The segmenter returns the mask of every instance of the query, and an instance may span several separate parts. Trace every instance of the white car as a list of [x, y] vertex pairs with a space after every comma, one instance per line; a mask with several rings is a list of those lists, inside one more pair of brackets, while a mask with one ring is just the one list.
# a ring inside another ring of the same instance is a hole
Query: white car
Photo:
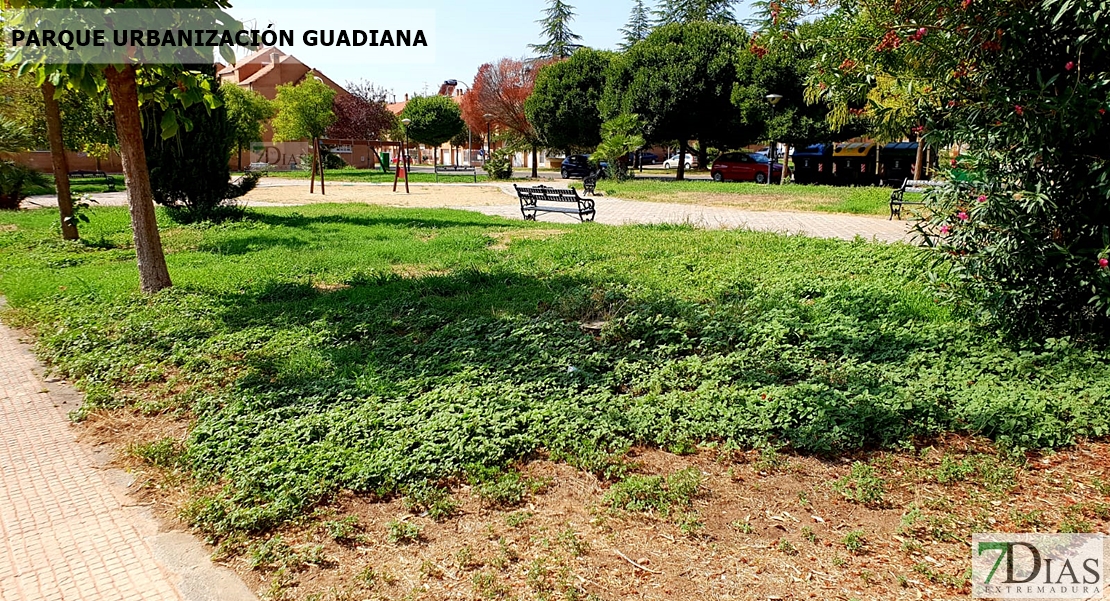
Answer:
[[[663, 168], [666, 169], [677, 168], [680, 159], [678, 153], [663, 161]], [[686, 153], [684, 163], [685, 169], [690, 169], [694, 162], [692, 155]]]

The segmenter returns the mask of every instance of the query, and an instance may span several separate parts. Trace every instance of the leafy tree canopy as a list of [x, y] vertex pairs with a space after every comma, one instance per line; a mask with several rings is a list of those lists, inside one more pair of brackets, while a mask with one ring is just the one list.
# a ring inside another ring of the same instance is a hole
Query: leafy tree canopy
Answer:
[[410, 119], [411, 123], [405, 127], [410, 139], [431, 146], [438, 146], [448, 141], [465, 128], [460, 108], [451, 97], [435, 95], [411, 98], [406, 104], [401, 114], [402, 119]]
[[549, 147], [569, 152], [594, 148], [601, 140], [601, 128], [602, 122], [599, 105], [605, 86], [605, 72], [614, 55], [610, 52], [581, 48], [567, 60], [550, 64], [541, 68], [536, 77], [534, 90], [525, 102], [525, 109], [528, 120], [536, 130], [537, 134]]
[[314, 77], [311, 72], [300, 83], [279, 85], [275, 101], [277, 113], [273, 120], [274, 142], [320, 138], [324, 135], [328, 127], [335, 122], [333, 103], [336, 93], [332, 88]]

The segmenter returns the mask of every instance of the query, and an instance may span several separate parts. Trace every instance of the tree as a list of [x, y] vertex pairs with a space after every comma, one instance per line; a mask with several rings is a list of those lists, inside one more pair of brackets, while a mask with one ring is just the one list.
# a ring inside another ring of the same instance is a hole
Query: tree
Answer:
[[[347, 82], [346, 89], [350, 94], [338, 94], [334, 102], [335, 122], [327, 131], [327, 137], [373, 141], [387, 137], [398, 125], [398, 117], [387, 108], [387, 90], [365, 80], [357, 82]], [[377, 149], [371, 146], [371, 150], [377, 153]]]
[[[410, 138], [420, 143], [433, 147], [433, 151], [465, 129], [466, 125], [463, 121], [460, 108], [451, 97], [438, 95], [411, 98], [406, 104], [401, 114], [401, 118], [411, 120], [406, 129]], [[433, 154], [433, 164], [437, 160]]]
[[638, 116], [631, 114], [622, 114], [605, 122], [602, 126], [602, 134], [603, 140], [591, 158], [605, 159], [609, 164], [614, 166], [615, 175], [618, 181], [629, 179], [628, 160], [628, 154], [644, 146], [645, 140], [641, 134], [645, 125]]
[[[258, 174], [248, 174], [236, 183], [230, 183], [229, 157], [236, 144], [234, 124], [230, 121], [226, 104], [210, 109], [202, 105], [193, 105], [179, 116], [191, 122], [192, 127], [169, 139], [163, 139], [158, 125], [166, 112], [155, 104], [143, 108], [144, 124], [144, 143], [154, 201], [173, 210], [179, 219], [190, 221], [217, 220], [235, 214], [227, 212], [225, 202], [243, 195], [256, 185]], [[213, 92], [219, 93], [219, 84], [214, 67], [205, 65], [197, 69], [210, 79]], [[233, 84], [227, 87], [238, 88]]]
[[[805, 40], [818, 49], [809, 76], [809, 86], [833, 98], [866, 96], [857, 92], [859, 78], [896, 77], [898, 86], [915, 88], [908, 98], [924, 118], [924, 138], [934, 147], [961, 145], [967, 151], [945, 163], [950, 184], [926, 198], [926, 213], [915, 225], [920, 241], [941, 251], [935, 256], [949, 268], [950, 280], [977, 314], [1014, 336], [1038, 338], [1069, 336], [1089, 337], [1110, 334], [1110, 162], [1105, 140], [1110, 139], [1110, 76], [1104, 66], [1110, 63], [1110, 14], [1101, 0], [1053, 0], [1006, 2], [999, 0], [934, 0], [923, 4], [890, 3], [873, 0], [835, 1], [817, 5], [847, 25], [839, 35]], [[785, 9], [801, 13], [809, 9], [807, 2], [789, 2]], [[775, 40], [780, 34], [768, 23], [766, 37]]]
[[613, 53], [583, 48], [575, 52], [568, 60], [552, 63], [539, 69], [532, 92], [525, 101], [526, 118], [533, 127], [538, 138], [543, 140], [548, 147], [568, 152], [594, 148], [601, 140], [601, 128], [602, 122], [599, 105], [605, 86], [605, 71], [613, 57]]
[[575, 15], [572, 6], [562, 0], [549, 0], [549, 6], [544, 11], [545, 17], [537, 22], [543, 25], [541, 34], [545, 39], [544, 43], [536, 45], [529, 45], [529, 48], [537, 52], [543, 57], [564, 58], [570, 56], [581, 38], [570, 30], [570, 23]]
[[263, 139], [263, 126], [276, 115], [277, 109], [273, 102], [256, 92], [236, 85], [227, 85], [219, 87], [228, 120], [231, 126], [232, 141], [235, 147], [239, 170], [242, 171], [242, 150]]
[[508, 58], [504, 58], [495, 63], [488, 63], [481, 66], [468, 93], [463, 96], [462, 107], [464, 121], [475, 131], [486, 131], [487, 123], [484, 115], [489, 114], [493, 116], [490, 122], [503, 135], [514, 137], [521, 144], [530, 148], [532, 152], [532, 177], [538, 177], [537, 164], [537, 150], [545, 144], [538, 135], [527, 118], [525, 103], [534, 88], [537, 71], [546, 65], [547, 61], [525, 62]]
[[[135, 250], [140, 277], [140, 288], [147, 293], [154, 293], [172, 285], [165, 259], [157, 224], [144, 149], [140, 113], [140, 103], [155, 102], [168, 109], [160, 125], [164, 138], [174, 136], [182, 124], [188, 129], [189, 123], [177, 120], [178, 111], [202, 102], [211, 108], [219, 104], [208, 85], [191, 72], [184, 72], [176, 65], [145, 64], [140, 66], [102, 63], [94, 60], [64, 64], [47, 64], [45, 57], [26, 59], [17, 49], [10, 58], [12, 62], [20, 64], [20, 72], [34, 72], [40, 84], [48, 80], [55, 86], [65, 85], [90, 96], [99, 96], [105, 83], [114, 107], [114, 117], [126, 181]], [[228, 8], [227, 0], [176, 0], [169, 5], [178, 8]], [[168, 3], [164, 0], [131, 0], [128, 8], [156, 8]], [[113, 8], [117, 3], [113, 0], [86, 0], [78, 4], [83, 8]], [[174, 92], [168, 94], [161, 84], [171, 77], [177, 85]], [[8, 20], [11, 26], [18, 26], [27, 15], [17, 14]], [[231, 16], [221, 12], [220, 17], [226, 24], [238, 24]], [[30, 4], [54, 6], [53, 2], [42, 1]]]
[[737, 21], [732, 9], [733, 0], [663, 0], [655, 12], [656, 24], [661, 25], [680, 23], [707, 22], [725, 25], [736, 25]]
[[[272, 124], [275, 142], [307, 139], [311, 141], [312, 149], [312, 178], [309, 191], [313, 189], [318, 162], [319, 139], [336, 120], [333, 105], [336, 92], [309, 72], [301, 83], [278, 85], [275, 101], [277, 112]], [[323, 166], [321, 166], [321, 182], [323, 179]]]
[[[733, 86], [737, 80], [737, 58], [744, 41], [738, 28], [704, 22], [666, 25], [655, 29], [647, 38], [613, 60], [607, 72], [607, 84], [602, 100], [602, 115], [611, 118], [623, 113], [638, 114], [646, 121], [645, 136], [649, 141], [662, 142], [677, 140], [682, 154], [686, 152], [689, 140], [714, 135], [721, 121], [735, 111], [730, 99]], [[684, 161], [679, 161], [676, 178], [684, 179]]]
[[645, 39], [652, 29], [651, 16], [643, 0], [635, 0], [628, 22], [625, 27], [620, 30], [624, 37], [623, 40], [619, 46], [622, 51], [627, 51], [632, 45], [641, 40]]

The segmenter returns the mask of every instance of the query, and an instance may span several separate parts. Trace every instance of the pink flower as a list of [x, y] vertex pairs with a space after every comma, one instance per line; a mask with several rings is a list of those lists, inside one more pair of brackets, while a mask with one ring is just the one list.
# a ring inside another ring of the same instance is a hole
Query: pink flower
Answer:
[[956, 167], [957, 165], [958, 164], [956, 159], [951, 159], [950, 162], [950, 166], [952, 167]]
[[980, 195], [977, 199], [980, 203], [986, 202], [987, 198], [988, 197], [984, 195]]
[[950, 227], [947, 225], [943, 225], [939, 228], [940, 234], [944, 235], [948, 234], [950, 231]]
[[1019, 105], [1015, 105], [1014, 108], [1015, 113], [1020, 116], [1023, 115], [1023, 107]]
[[1110, 266], [1110, 261], [1106, 258], [1100, 258], [1098, 262], [1100, 267], [1104, 269]]
[[917, 30], [916, 35], [917, 39], [919, 40], [924, 37], [927, 33], [927, 32], [926, 28], [922, 27]]
[[962, 221], [967, 221], [969, 217], [967, 213], [963, 211], [962, 211], [957, 214], [957, 218], [961, 220]]
[[1070, 61], [1065, 64], [1065, 70], [1070, 71], [1074, 69], [1075, 65], [1074, 61]]

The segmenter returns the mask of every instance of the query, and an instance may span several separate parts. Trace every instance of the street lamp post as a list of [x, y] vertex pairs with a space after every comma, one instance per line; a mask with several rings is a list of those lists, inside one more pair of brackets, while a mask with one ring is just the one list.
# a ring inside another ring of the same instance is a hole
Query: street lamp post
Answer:
[[[773, 168], [776, 149], [774, 138], [772, 137], [769, 149], [769, 160], [767, 182], [769, 186], [772, 182], [773, 178]], [[782, 96], [777, 94], [767, 94], [764, 99], [771, 105], [771, 121], [773, 122], [775, 111], [776, 104], [782, 99]]]
[[407, 195], [409, 192], [409, 176], [406, 162], [407, 132], [407, 126], [411, 123], [411, 119], [407, 118], [400, 120], [404, 127], [404, 135], [398, 159], [398, 167], [395, 171], [395, 177], [393, 189], [396, 193], [398, 180], [401, 172], [404, 171], [405, 185], [405, 191]]
[[[487, 121], [487, 135], [486, 139], [487, 143], [487, 153], [485, 163], [488, 163], [488, 161], [492, 152], [491, 141], [491, 122], [494, 117], [494, 115], [490, 113], [483, 114], [483, 118]], [[487, 176], [489, 173], [488, 169], [486, 169]], [[485, 164], [482, 166], [485, 168]]]
[[[466, 163], [469, 167], [472, 163], [472, 159], [471, 155], [472, 151], [472, 131], [468, 123], [467, 127], [468, 131], [468, 136], [467, 159]], [[467, 87], [466, 93], [470, 92], [469, 86], [462, 81], [456, 80], [458, 85], [463, 85]]]

